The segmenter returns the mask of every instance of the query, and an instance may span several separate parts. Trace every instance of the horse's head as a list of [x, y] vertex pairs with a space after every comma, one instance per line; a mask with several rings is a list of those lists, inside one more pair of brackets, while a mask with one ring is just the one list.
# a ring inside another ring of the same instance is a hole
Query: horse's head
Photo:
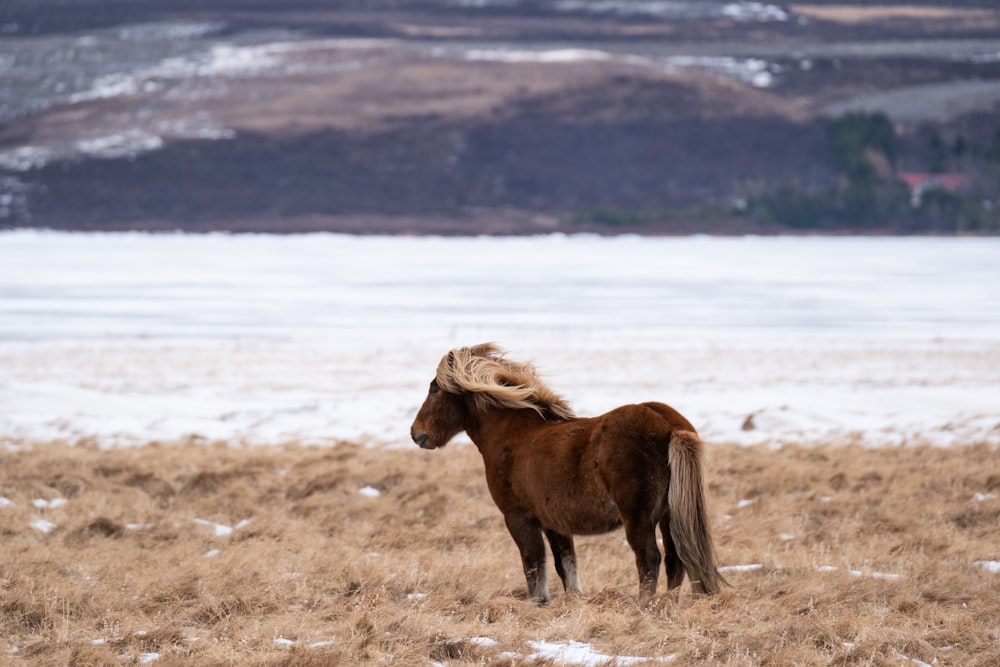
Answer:
[[434, 379], [430, 384], [428, 393], [411, 427], [410, 434], [416, 444], [425, 449], [435, 449], [443, 446], [453, 437], [465, 429], [465, 404], [462, 395], [443, 390]]

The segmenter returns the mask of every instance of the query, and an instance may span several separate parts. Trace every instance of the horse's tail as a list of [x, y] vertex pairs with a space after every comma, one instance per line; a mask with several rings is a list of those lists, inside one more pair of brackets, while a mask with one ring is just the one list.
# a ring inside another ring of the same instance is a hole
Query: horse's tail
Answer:
[[702, 442], [695, 432], [685, 430], [672, 432], [668, 447], [670, 478], [667, 496], [669, 511], [670, 536], [680, 560], [686, 570], [694, 591], [703, 594], [713, 594], [718, 592], [724, 580], [717, 568], [707, 511], [702, 470]]

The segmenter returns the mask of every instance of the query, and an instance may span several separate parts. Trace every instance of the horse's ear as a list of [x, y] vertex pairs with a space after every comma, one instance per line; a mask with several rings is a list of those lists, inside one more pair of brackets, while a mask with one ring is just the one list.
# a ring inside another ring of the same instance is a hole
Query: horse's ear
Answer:
[[449, 369], [454, 369], [455, 361], [455, 355], [454, 350], [448, 352], [447, 357], [447, 365]]

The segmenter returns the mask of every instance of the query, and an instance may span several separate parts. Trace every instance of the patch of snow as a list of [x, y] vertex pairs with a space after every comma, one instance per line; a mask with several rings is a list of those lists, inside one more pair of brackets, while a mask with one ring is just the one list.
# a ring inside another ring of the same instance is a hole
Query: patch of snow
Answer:
[[757, 499], [743, 499], [739, 501], [736, 506], [738, 510], [749, 506], [755, 503]]
[[115, 36], [122, 40], [142, 41], [155, 40], [194, 40], [204, 38], [220, 32], [226, 27], [226, 23], [222, 21], [162, 21], [164, 22], [138, 23], [121, 26], [114, 29]]
[[267, 69], [275, 68], [283, 62], [281, 55], [284, 51], [271, 44], [248, 46], [243, 46], [224, 44], [219, 44], [212, 47], [205, 62], [200, 64], [194, 72], [199, 76], [235, 76], [255, 74]]
[[855, 577], [862, 577], [866, 576], [872, 578], [893, 581], [899, 580], [901, 578], [899, 574], [891, 573], [873, 572], [869, 572], [853, 569], [848, 572]]
[[431, 52], [436, 55], [460, 54], [465, 60], [510, 63], [531, 63], [556, 64], [610, 61], [644, 67], [695, 69], [712, 72], [761, 88], [768, 88], [774, 84], [775, 78], [773, 71], [777, 66], [765, 60], [757, 58], [739, 58], [720, 56], [679, 55], [659, 58], [594, 49], [570, 48], [544, 49], [518, 49], [506, 47], [456, 49], [452, 47], [435, 47]]
[[[279, 648], [290, 648], [298, 645], [302, 642], [281, 637], [274, 638], [272, 643]], [[305, 644], [308, 648], [313, 649], [322, 648], [333, 644], [333, 640], [318, 640]]]
[[496, 646], [498, 644], [497, 640], [489, 637], [481, 636], [476, 636], [468, 639], [469, 643], [479, 646], [487, 648]]
[[43, 533], [48, 533], [57, 527], [57, 525], [47, 520], [41, 519], [37, 519], [32, 521], [29, 525], [33, 528]]
[[494, 49], [470, 49], [463, 52], [466, 60], [514, 63], [564, 63], [608, 60], [613, 57], [610, 53], [598, 50], [573, 48], [536, 50]]
[[515, 7], [521, 0], [451, 0], [452, 4], [462, 7], [475, 8], [498, 7]]
[[203, 556], [205, 558], [213, 558], [219, 554], [221, 550], [213, 548], [206, 552]]
[[993, 560], [989, 561], [976, 561], [975, 564], [980, 567], [992, 573], [996, 574], [1000, 574], [1000, 561]]
[[216, 537], [226, 537], [232, 534], [233, 530], [232, 526], [225, 525], [198, 518], [194, 518], [194, 522], [200, 525], [208, 527], [212, 529]]
[[132, 71], [111, 73], [97, 78], [89, 89], [73, 94], [68, 101], [75, 103], [148, 93], [162, 89], [166, 82], [188, 80], [197, 77], [235, 77], [252, 75], [280, 66], [284, 61], [282, 55], [289, 51], [281, 42], [247, 46], [222, 43], [210, 46], [207, 50], [191, 54], [168, 57], [153, 65]]
[[160, 658], [160, 654], [156, 652], [148, 652], [140, 654], [138, 660], [140, 664], [148, 664], [154, 662]]
[[757, 563], [755, 564], [732, 565], [719, 567], [718, 570], [721, 572], [746, 572], [759, 570], [763, 568], [763, 564]]
[[770, 70], [771, 64], [765, 60], [754, 58], [743, 59], [719, 56], [683, 56], [672, 56], [666, 59], [666, 63], [670, 66], [682, 68], [693, 68], [717, 73], [743, 82], [758, 88], [768, 88], [774, 84], [774, 76]]
[[[680, 2], [674, 0], [557, 0], [551, 5], [559, 11], [610, 14], [622, 16], [646, 16], [655, 18], [680, 20], [696, 18], [725, 17], [742, 22], [758, 22], [787, 21], [788, 14], [778, 6], [758, 2], [744, 1], [726, 3], [722, 2]], [[466, 2], [485, 3], [476, 6], [486, 6], [487, 0], [462, 0]]]
[[86, 156], [107, 159], [134, 156], [161, 148], [164, 144], [163, 138], [138, 129], [132, 129], [115, 134], [84, 139], [78, 141], [76, 145], [78, 152]]
[[741, 22], [783, 22], [788, 20], [789, 16], [785, 10], [778, 6], [754, 1], [743, 1], [724, 5], [721, 10], [722, 15]]
[[141, 92], [151, 92], [160, 86], [151, 82], [143, 83], [142, 78], [134, 75], [121, 73], [114, 73], [99, 77], [88, 90], [73, 94], [69, 98], [69, 103], [78, 103], [87, 101], [108, 99], [137, 94]]
[[778, 536], [782, 541], [791, 541], [797, 538], [794, 534], [786, 533], [779, 533]]
[[0, 152], [0, 167], [8, 170], [24, 172], [39, 168], [51, 161], [55, 153], [51, 148], [40, 146], [22, 146], [17, 148]]
[[0, 508], [15, 507], [15, 503], [8, 498], [0, 496]]
[[[219, 140], [233, 138], [235, 131], [217, 126], [207, 111], [194, 112], [195, 117], [177, 119], [174, 115], [161, 111], [161, 107], [176, 105], [178, 99], [194, 99], [221, 95], [230, 80], [302, 66], [296, 54], [305, 49], [338, 49], [336, 39], [299, 44], [294, 40], [248, 44], [200, 41], [202, 37], [218, 30], [210, 24], [178, 26], [176, 31], [161, 25], [143, 25], [124, 28], [117, 36], [108, 31], [82, 37], [74, 47], [83, 53], [50, 89], [41, 90], [32, 110], [63, 103], [76, 104], [119, 98], [138, 98], [133, 102], [147, 110], [141, 113], [106, 116], [91, 131], [92, 135], [77, 139], [69, 134], [58, 132], [46, 137], [42, 145], [24, 145], [0, 151], [0, 168], [16, 171], [30, 171], [60, 160], [132, 157], [162, 148], [169, 139], [194, 139]], [[143, 39], [151, 42], [150, 53], [163, 56], [138, 57], [127, 69], [99, 74], [93, 70], [122, 48], [121, 39]], [[5, 62], [0, 54], [0, 70]]]
[[379, 497], [381, 494], [379, 490], [371, 486], [366, 486], [358, 490], [360, 494], [369, 497]]
[[64, 506], [68, 501], [64, 498], [56, 498], [51, 500], [47, 500], [42, 498], [37, 498], [32, 501], [33, 507], [40, 509], [56, 509]]
[[[912, 663], [918, 667], [932, 667], [932, 664], [924, 662], [918, 659], [909, 658], [901, 653], [894, 649], [892, 651], [893, 656], [900, 660]], [[937, 660], [935, 658], [934, 663], [936, 664]]]
[[822, 566], [818, 566], [815, 571], [819, 572], [824, 573], [837, 571], [839, 568], [835, 566], [829, 565], [824, 565]]
[[71, 142], [58, 142], [44, 146], [24, 146], [0, 152], [0, 167], [21, 172], [35, 170], [55, 161], [71, 159], [78, 156], [101, 159], [133, 157], [162, 148], [168, 139], [194, 139], [217, 140], [230, 139], [236, 136], [235, 131], [208, 123], [187, 120], [155, 123], [144, 129], [131, 128], [109, 133], [100, 133]]
[[428, 594], [422, 593], [411, 593], [406, 596], [406, 600], [420, 600], [426, 598]]
[[978, 492], [974, 494], [974, 500], [977, 502], [983, 502], [996, 499], [998, 498], [997, 494], [989, 493], [980, 493]]
[[246, 519], [242, 520], [234, 526], [230, 526], [198, 518], [195, 518], [193, 521], [198, 524], [212, 529], [215, 536], [218, 537], [227, 537], [231, 535], [234, 530], [243, 528], [251, 523], [252, 519]]
[[667, 656], [655, 658], [620, 656], [612, 656], [600, 653], [589, 644], [571, 640], [567, 642], [550, 642], [540, 641], [528, 641], [529, 646], [536, 652], [526, 656], [525, 660], [549, 660], [557, 664], [566, 664], [592, 666], [603, 665], [609, 663], [620, 665], [626, 665], [651, 662], [670, 662], [674, 660], [675, 656]]

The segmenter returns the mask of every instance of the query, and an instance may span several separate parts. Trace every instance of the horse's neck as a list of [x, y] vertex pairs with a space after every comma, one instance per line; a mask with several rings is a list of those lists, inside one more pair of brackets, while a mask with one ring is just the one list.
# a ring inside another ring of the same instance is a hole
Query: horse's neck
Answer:
[[530, 433], [544, 423], [544, 419], [532, 410], [516, 410], [501, 408], [493, 408], [481, 410], [469, 405], [469, 422], [466, 429], [467, 434], [487, 460], [500, 456], [503, 450], [518, 442], [523, 441]]

